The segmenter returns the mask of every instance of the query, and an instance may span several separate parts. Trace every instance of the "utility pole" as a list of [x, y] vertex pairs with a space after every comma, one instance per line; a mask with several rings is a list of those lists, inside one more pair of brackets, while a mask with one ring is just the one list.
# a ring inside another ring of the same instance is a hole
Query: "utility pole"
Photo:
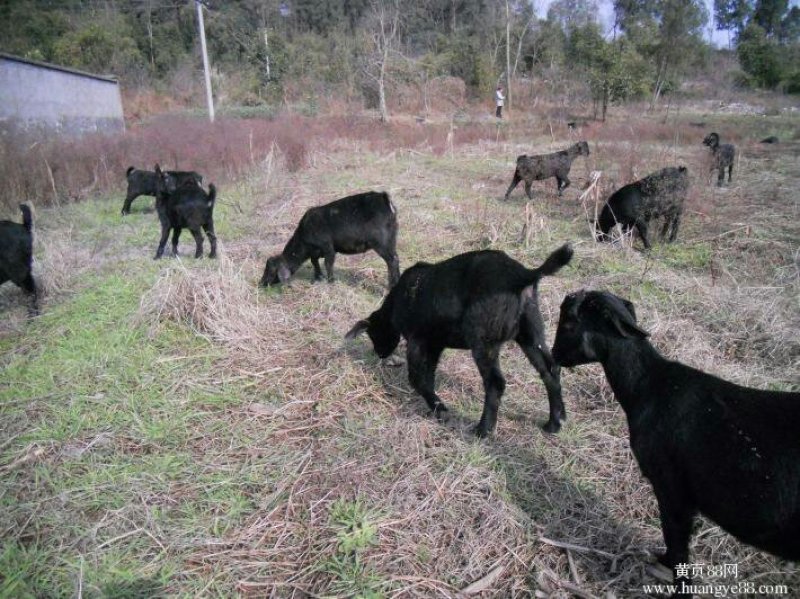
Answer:
[[209, 119], [213, 124], [215, 116], [211, 84], [210, 72], [204, 27], [203, 8], [204, 2], [201, 0], [195, 0], [197, 12], [199, 32], [200, 36], [203, 62], [205, 79], [206, 92], [209, 115]]

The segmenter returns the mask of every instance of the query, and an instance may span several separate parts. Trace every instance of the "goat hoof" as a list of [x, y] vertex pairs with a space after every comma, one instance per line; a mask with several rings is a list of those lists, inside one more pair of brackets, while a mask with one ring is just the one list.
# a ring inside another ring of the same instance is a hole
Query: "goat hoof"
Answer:
[[490, 432], [487, 428], [479, 423], [473, 426], [471, 430], [474, 435], [479, 438], [483, 439], [489, 436]]
[[542, 427], [545, 432], [554, 434], [559, 432], [561, 428], [561, 422], [558, 420], [551, 419]]
[[436, 419], [440, 421], [446, 420], [448, 416], [448, 408], [443, 404], [438, 404], [433, 410], [433, 414]]

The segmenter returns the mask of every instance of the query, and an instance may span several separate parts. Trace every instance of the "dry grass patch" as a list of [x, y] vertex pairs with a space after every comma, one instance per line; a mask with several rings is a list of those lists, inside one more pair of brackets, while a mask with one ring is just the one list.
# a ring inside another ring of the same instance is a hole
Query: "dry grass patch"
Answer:
[[[797, 378], [796, 209], [791, 193], [795, 166], [772, 156], [778, 191], [772, 203], [763, 200], [771, 181], [759, 173], [762, 158], [743, 161], [740, 180], [720, 191], [701, 180], [702, 149], [684, 132], [633, 120], [624, 126], [585, 127], [593, 156], [574, 164], [573, 186], [558, 200], [551, 180], [536, 189], [534, 202], [499, 201], [511, 177], [515, 155], [569, 146], [538, 131], [543, 123], [511, 124], [493, 138], [480, 129], [458, 129], [451, 149], [442, 130], [401, 137], [406, 148], [389, 147], [395, 129], [333, 137], [309, 150], [303, 175], [292, 173], [280, 146], [262, 148], [255, 173], [226, 187], [219, 210], [224, 252], [219, 261], [149, 260], [157, 228], [142, 215], [117, 227], [118, 201], [107, 210], [85, 204], [68, 213], [83, 226], [69, 234], [68, 218], [47, 228], [47, 261], [56, 301], [76, 284], [68, 278], [92, 266], [105, 303], [124, 293], [128, 303], [105, 315], [96, 305], [73, 317], [114, 322], [77, 346], [87, 356], [55, 354], [53, 364], [26, 363], [11, 374], [32, 389], [27, 372], [73, 372], [52, 398], [46, 388], [30, 413], [8, 405], [3, 415], [25, 439], [9, 444], [9, 457], [40, 446], [50, 452], [37, 467], [72, 493], [66, 503], [39, 503], [33, 470], [18, 469], [10, 482], [13, 521], [0, 519], [23, 554], [29, 542], [24, 525], [30, 517], [43, 548], [37, 571], [59, 571], [68, 589], [86, 558], [88, 581], [119, 570], [140, 578], [156, 577], [164, 594], [274, 597], [455, 597], [465, 590], [482, 597], [637, 597], [650, 575], [648, 551], [663, 548], [654, 499], [629, 450], [626, 421], [598, 366], [563, 372], [562, 380], [569, 419], [558, 436], [541, 433], [547, 405], [544, 387], [519, 350], [509, 345], [500, 359], [508, 383], [494, 439], [478, 442], [467, 431], [482, 409], [482, 383], [468, 352], [447, 351], [438, 370], [437, 389], [451, 408], [452, 421], [437, 423], [408, 384], [406, 369], [381, 364], [365, 340], [344, 344], [343, 333], [378, 306], [385, 292], [385, 264], [373, 254], [337, 258], [337, 284], [311, 284], [309, 266], [300, 269], [289, 286], [266, 290], [256, 287], [267, 255], [279, 251], [308, 207], [371, 188], [388, 190], [398, 208], [402, 267], [481, 247], [499, 248], [531, 266], [564, 241], [573, 241], [577, 251], [571, 266], [540, 284], [541, 308], [551, 342], [563, 295], [583, 287], [607, 289], [629, 298], [663, 354], [746, 385], [787, 387]], [[579, 194], [592, 169], [603, 170], [601, 202], [614, 186], [676, 161], [684, 159], [693, 171], [693, 196], [677, 243], [641, 253], [639, 243], [594, 244]], [[708, 564], [739, 563], [741, 579], [800, 587], [797, 568], [742, 545], [706, 521], [693, 539], [693, 560]], [[85, 325], [43, 322], [56, 333], [79, 335]], [[115, 333], [117, 363], [95, 351]], [[458, 133], [482, 137], [472, 145], [458, 146]], [[748, 221], [752, 232], [728, 233]], [[43, 343], [32, 335], [18, 346]], [[92, 448], [73, 458], [69, 448]], [[48, 418], [32, 419], [48, 405]]]

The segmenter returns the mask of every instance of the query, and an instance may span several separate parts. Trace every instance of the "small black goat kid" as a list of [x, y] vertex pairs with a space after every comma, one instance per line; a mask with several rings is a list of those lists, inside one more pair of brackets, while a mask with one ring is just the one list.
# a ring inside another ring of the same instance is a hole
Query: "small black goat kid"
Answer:
[[550, 409], [549, 420], [544, 428], [549, 432], [558, 432], [565, 415], [561, 394], [559, 370], [547, 350], [543, 323], [538, 304], [537, 285], [542, 277], [554, 274], [571, 260], [573, 251], [568, 244], [553, 252], [539, 268], [529, 269], [500, 251], [486, 250], [465, 253], [436, 264], [418, 263], [404, 272], [379, 309], [353, 327], [345, 337], [350, 340], [366, 330], [379, 357], [386, 358], [394, 351], [402, 335], [407, 341], [407, 358], [409, 383], [425, 400], [435, 415], [440, 416], [448, 410], [434, 390], [436, 368], [444, 348], [469, 349], [482, 377], [485, 393], [483, 414], [475, 429], [477, 435], [483, 437], [494, 431], [500, 400], [505, 388], [505, 380], [499, 367], [499, 352], [506, 341], [515, 340], [540, 375], [546, 387]]
[[[131, 206], [133, 200], [142, 195], [157, 196], [157, 172], [136, 169], [132, 166], [126, 170], [127, 190], [126, 197], [121, 212], [123, 216], [129, 214]], [[201, 187], [203, 178], [200, 174], [193, 171], [163, 171], [163, 176], [170, 179], [169, 185], [173, 188], [184, 186]]]
[[561, 196], [563, 192], [571, 183], [568, 177], [572, 162], [579, 156], [590, 156], [590, 151], [587, 141], [580, 141], [566, 150], [544, 155], [521, 155], [517, 157], [516, 167], [512, 181], [505, 194], [505, 200], [509, 198], [510, 194], [520, 181], [525, 181], [525, 191], [529, 200], [533, 199], [531, 186], [534, 180], [543, 180], [553, 177], [557, 180], [558, 195]]
[[208, 194], [198, 185], [180, 185], [168, 174], [164, 172], [156, 164], [156, 208], [161, 226], [161, 236], [155, 257], [156, 260], [162, 257], [171, 229], [173, 255], [177, 256], [178, 240], [183, 228], [189, 228], [196, 242], [195, 258], [201, 258], [203, 250], [203, 239], [201, 228], [205, 231], [211, 246], [209, 257], [216, 258], [217, 239], [214, 229], [213, 212], [216, 195], [216, 187], [210, 183]]
[[0, 221], [0, 284], [10, 280], [30, 295], [29, 315], [34, 316], [39, 313], [38, 296], [37, 286], [32, 274], [32, 267], [33, 223], [30, 207], [24, 204], [19, 204], [23, 219], [23, 224], [5, 220]]
[[744, 542], [789, 560], [800, 560], [800, 393], [766, 391], [742, 387], [661, 356], [647, 340], [648, 333], [638, 326], [633, 304], [607, 292], [581, 291], [564, 298], [552, 355], [560, 366], [569, 367], [596, 362], [601, 363], [609, 383], [628, 420], [631, 447], [644, 476], [650, 480], [658, 503], [666, 550], [660, 561], [670, 569], [689, 561], [689, 543], [694, 515], [701, 513]]
[[314, 269], [314, 280], [322, 280], [319, 258], [324, 258], [328, 282], [335, 280], [333, 268], [336, 253], [357, 254], [373, 250], [386, 262], [389, 273], [389, 288], [399, 280], [399, 260], [396, 250], [396, 242], [398, 227], [395, 207], [386, 192], [369, 191], [347, 197], [307, 210], [281, 254], [270, 257], [267, 261], [261, 281], [262, 286], [287, 282], [304, 262], [310, 258]]
[[710, 170], [718, 170], [718, 178], [717, 185], [721, 186], [724, 181], [725, 169], [728, 168], [728, 182], [731, 182], [732, 173], [735, 157], [735, 146], [731, 144], [720, 144], [720, 137], [716, 132], [712, 132], [705, 137], [702, 143], [710, 148], [712, 152], [713, 164]]
[[622, 226], [623, 232], [627, 232], [634, 226], [637, 230], [646, 249], [651, 247], [648, 235], [648, 224], [651, 219], [663, 216], [665, 220], [660, 236], [663, 240], [669, 232], [669, 241], [674, 242], [677, 236], [689, 184], [687, 168], [682, 166], [664, 168], [628, 185], [623, 186], [612, 194], [603, 208], [596, 224], [596, 232], [600, 240], [609, 240], [609, 232], [618, 223]]

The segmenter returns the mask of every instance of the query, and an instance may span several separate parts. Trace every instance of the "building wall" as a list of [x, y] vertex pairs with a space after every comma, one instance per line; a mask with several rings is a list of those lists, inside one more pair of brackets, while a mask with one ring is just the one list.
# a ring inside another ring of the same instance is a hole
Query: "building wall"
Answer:
[[54, 132], [74, 135], [90, 132], [116, 132], [125, 130], [119, 85], [115, 80], [98, 77], [66, 69], [0, 56], [0, 125], [5, 128], [20, 127], [29, 131]]

